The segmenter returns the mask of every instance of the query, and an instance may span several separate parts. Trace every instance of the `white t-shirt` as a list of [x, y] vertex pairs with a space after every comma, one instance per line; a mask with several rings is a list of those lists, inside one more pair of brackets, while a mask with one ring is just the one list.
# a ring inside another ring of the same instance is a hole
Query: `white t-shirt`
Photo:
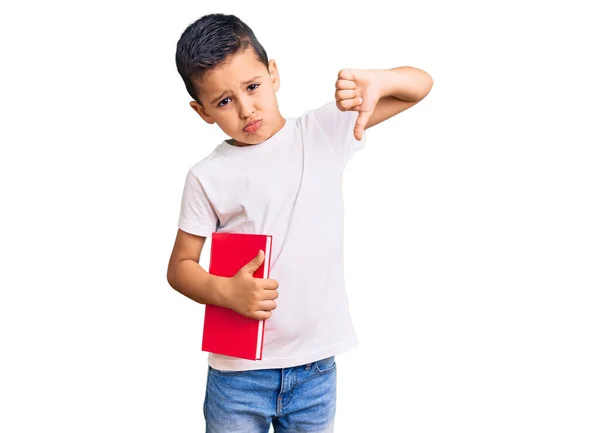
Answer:
[[211, 367], [221, 370], [249, 370], [269, 368], [288, 368], [342, 353], [358, 345], [350, 314], [344, 280], [343, 253], [343, 217], [342, 175], [347, 162], [356, 151], [364, 146], [366, 133], [359, 142], [353, 137], [353, 129], [359, 112], [339, 110], [333, 100], [316, 109], [307, 111], [299, 118], [286, 118], [286, 123], [275, 135], [260, 144], [242, 147], [234, 146], [224, 141], [210, 154], [189, 170], [183, 194], [178, 228], [188, 233], [208, 237], [215, 231], [272, 234], [271, 277], [279, 282], [277, 307], [265, 322], [263, 360], [254, 361], [210, 353], [207, 360]]

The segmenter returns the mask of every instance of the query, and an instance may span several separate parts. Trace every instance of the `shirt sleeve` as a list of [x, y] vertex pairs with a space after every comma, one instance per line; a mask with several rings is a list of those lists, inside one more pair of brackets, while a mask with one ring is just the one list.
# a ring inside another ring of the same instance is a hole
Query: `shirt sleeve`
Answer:
[[337, 108], [335, 99], [314, 110], [313, 114], [315, 120], [322, 131], [333, 148], [336, 155], [342, 162], [344, 166], [356, 151], [364, 147], [366, 140], [367, 131], [364, 131], [361, 140], [357, 140], [354, 136], [354, 127], [359, 114], [359, 111], [342, 111]]
[[200, 181], [190, 169], [187, 175], [182, 196], [180, 213], [178, 227], [185, 232], [199, 236], [207, 237], [217, 230], [218, 218], [212, 206]]

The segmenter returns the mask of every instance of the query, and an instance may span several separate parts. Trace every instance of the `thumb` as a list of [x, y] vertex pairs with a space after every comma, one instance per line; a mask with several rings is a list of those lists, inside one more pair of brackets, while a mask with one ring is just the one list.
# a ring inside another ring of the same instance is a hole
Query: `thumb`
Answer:
[[361, 140], [366, 126], [371, 115], [371, 113], [369, 112], [364, 111], [360, 111], [355, 124], [354, 133], [355, 137], [357, 140]]
[[258, 254], [245, 266], [246, 271], [252, 274], [260, 267], [264, 260], [264, 254], [263, 250], [260, 250]]

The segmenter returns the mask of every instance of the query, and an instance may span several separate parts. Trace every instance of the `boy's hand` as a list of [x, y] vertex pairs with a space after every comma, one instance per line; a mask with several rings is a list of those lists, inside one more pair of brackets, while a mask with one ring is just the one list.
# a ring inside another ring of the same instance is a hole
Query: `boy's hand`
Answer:
[[275, 300], [278, 296], [277, 288], [279, 287], [279, 283], [273, 279], [263, 279], [253, 277], [253, 273], [260, 267], [264, 260], [264, 253], [261, 249], [256, 257], [238, 271], [235, 276], [229, 279], [226, 291], [226, 295], [228, 307], [241, 314], [252, 319], [263, 320], [271, 317], [271, 310], [276, 308]]
[[381, 85], [376, 75], [373, 71], [357, 69], [350, 69], [346, 68], [339, 71], [336, 83], [335, 99], [338, 109], [342, 111], [359, 111], [359, 115], [355, 124], [354, 135], [357, 140], [361, 140], [368, 121], [374, 111], [380, 97]]

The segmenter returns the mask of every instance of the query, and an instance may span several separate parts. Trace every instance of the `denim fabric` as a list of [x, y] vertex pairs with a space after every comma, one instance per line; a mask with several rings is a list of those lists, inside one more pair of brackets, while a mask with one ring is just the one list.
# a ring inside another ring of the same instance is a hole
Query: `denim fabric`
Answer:
[[323, 433], [333, 432], [333, 428], [336, 405], [336, 383], [337, 379], [335, 357], [334, 356], [303, 365], [288, 368], [241, 371], [220, 371], [209, 366], [204, 405], [204, 413], [207, 433], [268, 433], [272, 423], [275, 433], [298, 433], [302, 432]]

